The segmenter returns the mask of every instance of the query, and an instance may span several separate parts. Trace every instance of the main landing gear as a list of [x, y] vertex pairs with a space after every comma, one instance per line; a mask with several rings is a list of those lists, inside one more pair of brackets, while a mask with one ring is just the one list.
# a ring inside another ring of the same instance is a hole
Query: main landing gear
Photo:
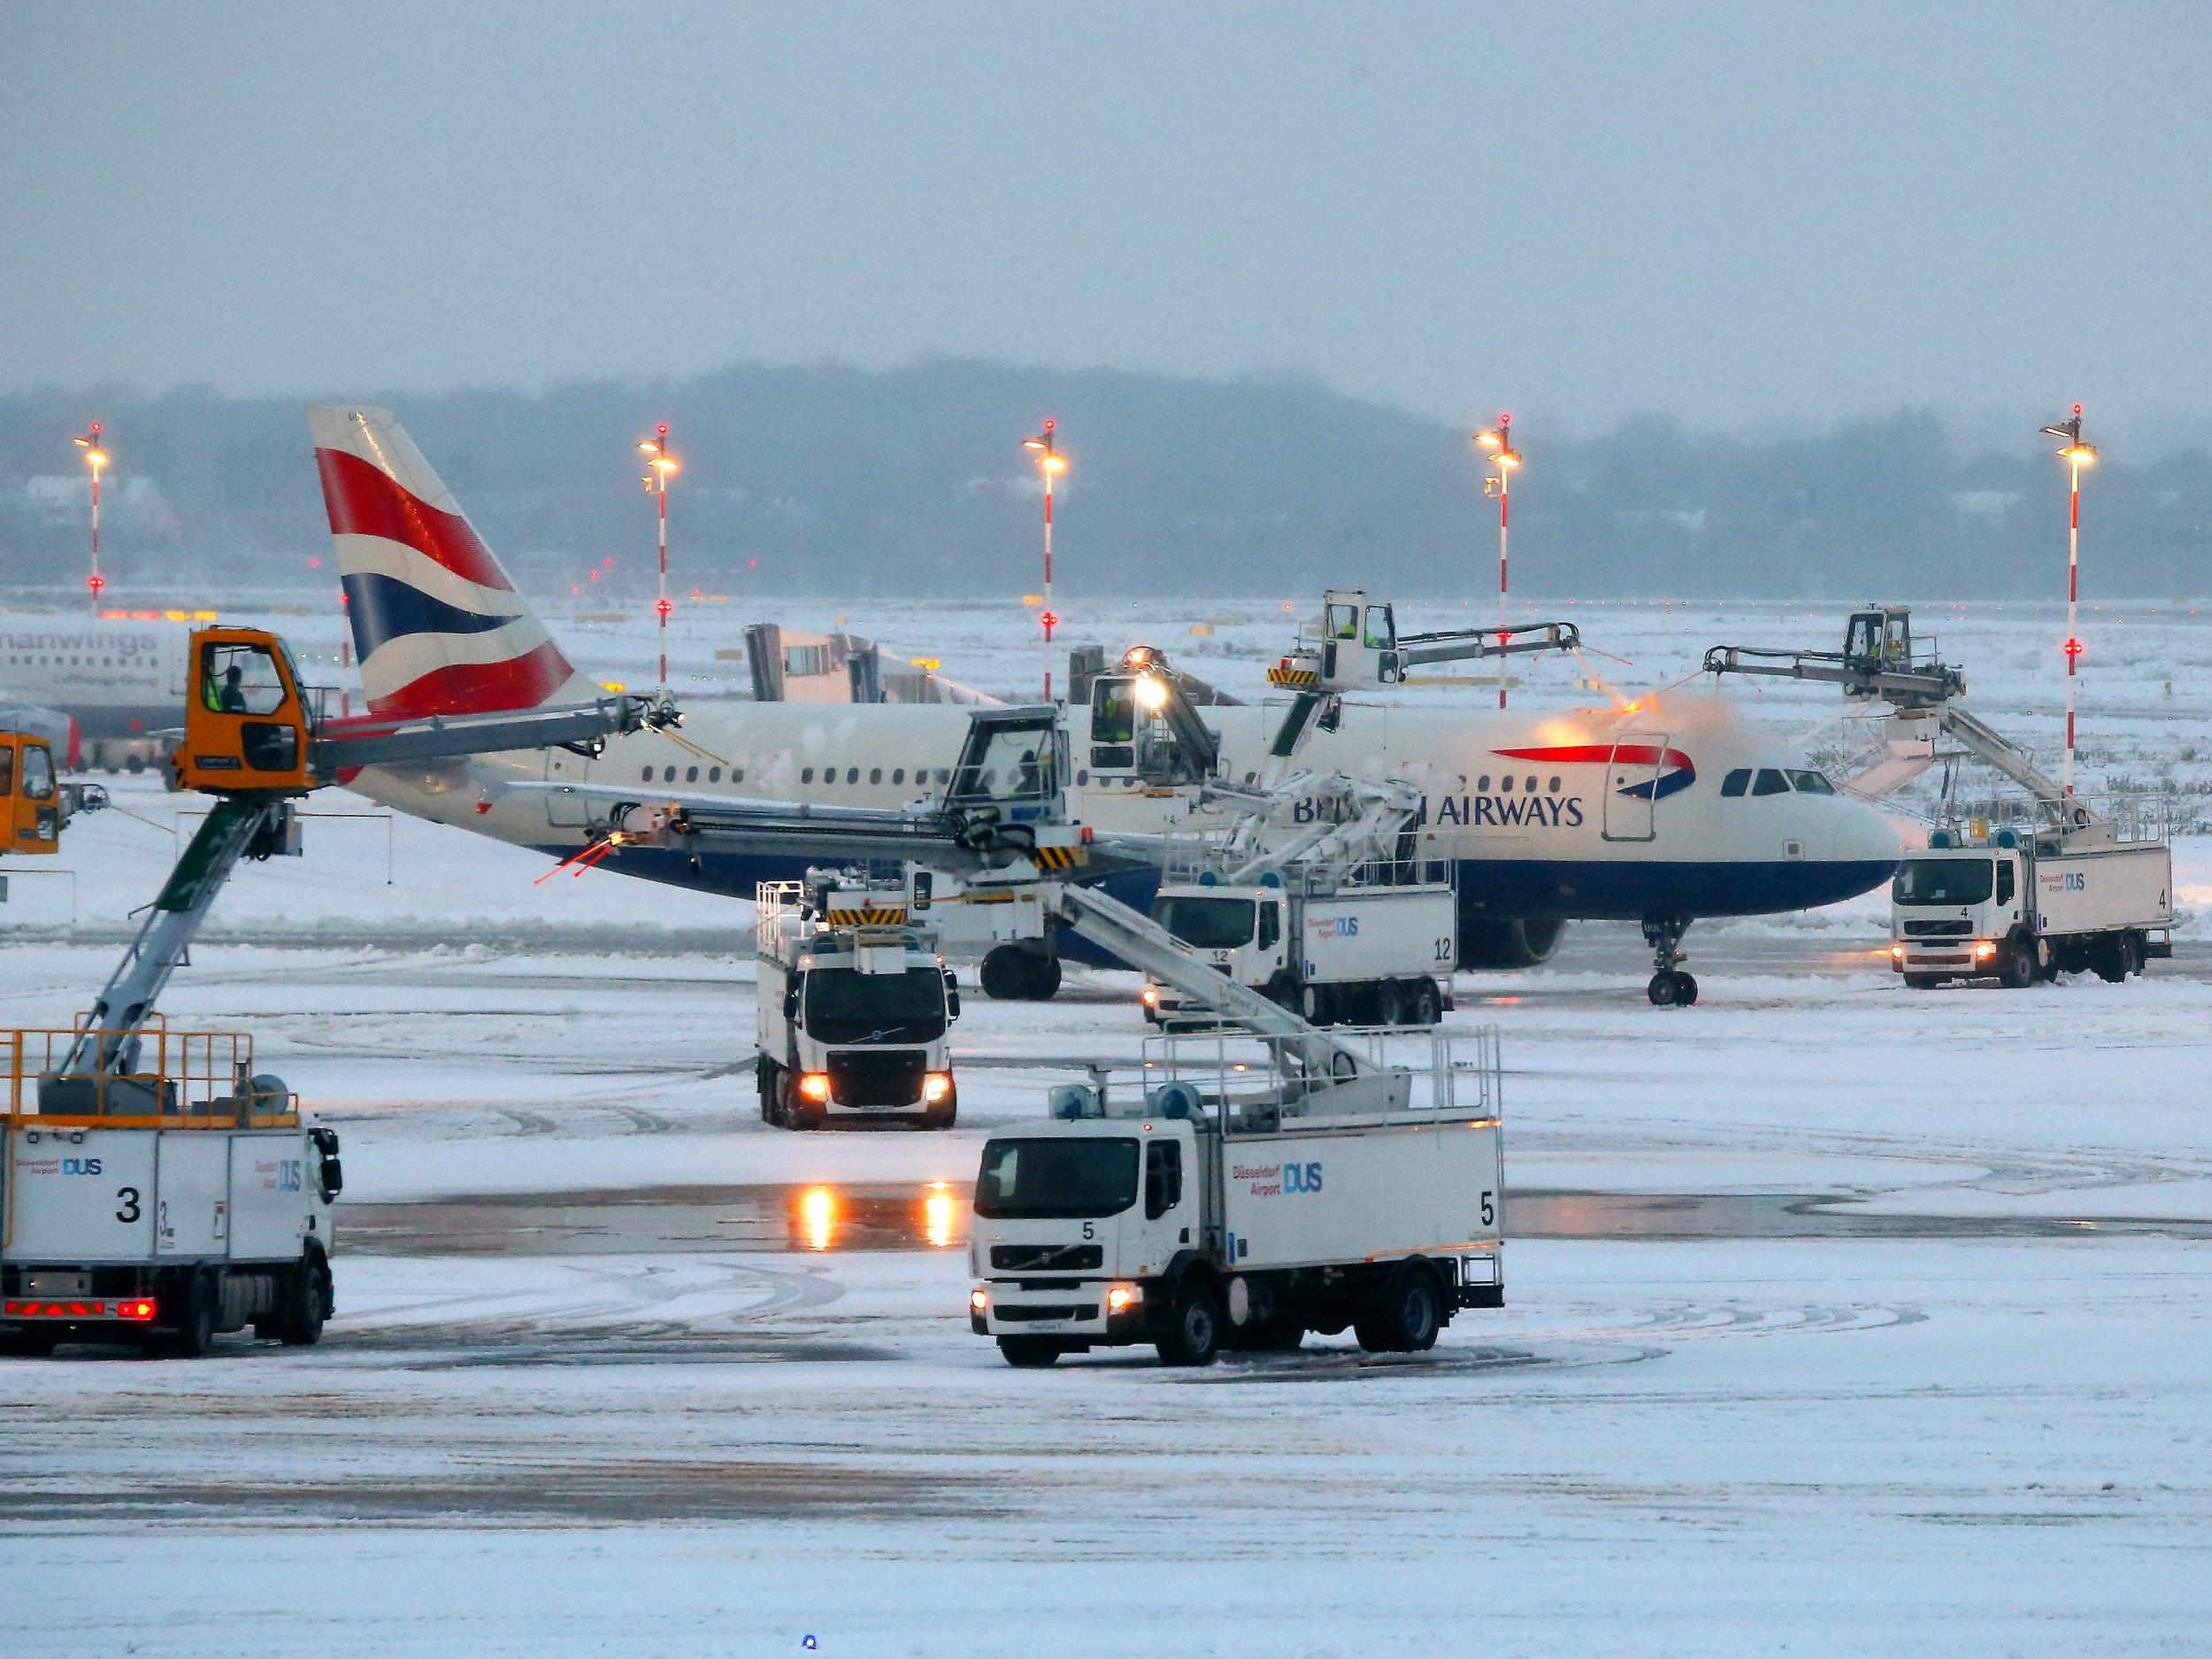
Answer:
[[1670, 917], [1645, 919], [1641, 925], [1643, 937], [1654, 952], [1655, 972], [1647, 987], [1650, 1003], [1661, 1007], [1694, 1004], [1699, 996], [1696, 979], [1678, 965], [1686, 959], [1678, 947], [1689, 924], [1689, 918]]

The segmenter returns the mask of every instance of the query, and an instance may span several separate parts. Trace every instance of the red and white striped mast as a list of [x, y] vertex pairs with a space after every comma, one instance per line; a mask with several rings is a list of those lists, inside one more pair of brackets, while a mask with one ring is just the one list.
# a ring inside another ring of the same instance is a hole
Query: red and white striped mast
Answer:
[[1044, 658], [1043, 696], [1048, 704], [1053, 700], [1053, 632], [1058, 619], [1053, 609], [1053, 498], [1055, 476], [1065, 470], [1066, 460], [1056, 449], [1056, 420], [1046, 419], [1040, 435], [1024, 441], [1024, 448], [1035, 452], [1043, 480], [1043, 577], [1041, 598]]
[[99, 503], [102, 469], [109, 463], [110, 457], [104, 447], [102, 423], [96, 420], [89, 423], [87, 432], [74, 438], [72, 442], [85, 451], [85, 458], [91, 469], [90, 530], [90, 572], [87, 583], [96, 611], [99, 603], [99, 596], [106, 583], [99, 570]]
[[2042, 434], [2065, 438], [2066, 445], [2055, 453], [2070, 465], [2069, 586], [2066, 640], [2062, 648], [2067, 667], [2063, 792], [2070, 796], [2075, 793], [2074, 772], [2076, 742], [2077, 664], [2083, 648], [2078, 634], [2079, 489], [2082, 469], [2098, 460], [2098, 449], [2081, 440], [2082, 405], [2075, 403], [2069, 420], [2040, 428]]
[[[1496, 496], [1500, 504], [1499, 535], [1499, 642], [1502, 649], [1509, 640], [1509, 619], [1508, 607], [1509, 577], [1509, 488], [1510, 474], [1523, 464], [1521, 455], [1510, 445], [1510, 413], [1501, 413], [1496, 428], [1479, 431], [1473, 440], [1498, 472], [1485, 478], [1485, 495]], [[1498, 670], [1498, 708], [1507, 708], [1506, 674], [1502, 655]]]
[[658, 588], [656, 610], [658, 622], [658, 687], [664, 693], [668, 687], [666, 630], [672, 606], [667, 594], [667, 544], [666, 485], [670, 476], [680, 470], [680, 464], [668, 449], [669, 425], [659, 423], [653, 438], [640, 441], [636, 448], [649, 457], [649, 472], [642, 480], [647, 490], [656, 495], [657, 512], [658, 562]]

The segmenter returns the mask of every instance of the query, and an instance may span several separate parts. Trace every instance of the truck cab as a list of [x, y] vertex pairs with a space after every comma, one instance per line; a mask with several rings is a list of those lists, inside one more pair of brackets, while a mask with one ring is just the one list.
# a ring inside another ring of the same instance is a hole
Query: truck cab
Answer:
[[949, 1027], [960, 1013], [956, 980], [926, 934], [908, 926], [904, 888], [823, 881], [763, 883], [758, 900], [757, 983], [757, 1081], [763, 1120], [779, 1126], [809, 1130], [836, 1120], [902, 1121], [930, 1128], [951, 1127], [956, 1119], [957, 1094], [949, 1052]]
[[972, 1323], [979, 1332], [1012, 1339], [1001, 1344], [1017, 1363], [1066, 1346], [1160, 1340], [1173, 1297], [1170, 1286], [1202, 1261], [1210, 1241], [1201, 1198], [1210, 1187], [1201, 1173], [1201, 1158], [1218, 1158], [1218, 1142], [1202, 1118], [1180, 1118], [1056, 1120], [990, 1139], [984, 1150], [974, 1198], [978, 1226], [971, 1269], [994, 1287], [971, 1301]]
[[2004, 844], [1933, 847], [1908, 855], [1892, 879], [1892, 964], [1916, 988], [1949, 978], [1993, 977], [2011, 979], [2033, 966], [2033, 952], [2026, 921], [2029, 884], [2020, 849], [2007, 833]]
[[50, 747], [44, 740], [24, 733], [0, 733], [0, 821], [5, 824], [5, 841], [0, 851], [22, 855], [44, 855], [58, 852], [65, 810]]
[[195, 631], [189, 646], [195, 687], [187, 701], [185, 736], [173, 757], [176, 787], [226, 793], [265, 790], [304, 794], [314, 787], [309, 750], [315, 724], [306, 689], [287, 642], [273, 634], [257, 629], [215, 627]]

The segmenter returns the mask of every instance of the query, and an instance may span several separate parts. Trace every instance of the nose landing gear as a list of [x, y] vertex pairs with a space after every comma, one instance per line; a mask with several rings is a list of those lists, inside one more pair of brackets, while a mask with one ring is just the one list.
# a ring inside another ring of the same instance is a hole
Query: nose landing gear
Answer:
[[1653, 1005], [1662, 1007], [1694, 1004], [1699, 995], [1696, 979], [1678, 965], [1686, 959], [1678, 947], [1691, 920], [1685, 916], [1644, 919], [1641, 925], [1642, 936], [1654, 951], [1655, 972], [1647, 986], [1647, 997]]

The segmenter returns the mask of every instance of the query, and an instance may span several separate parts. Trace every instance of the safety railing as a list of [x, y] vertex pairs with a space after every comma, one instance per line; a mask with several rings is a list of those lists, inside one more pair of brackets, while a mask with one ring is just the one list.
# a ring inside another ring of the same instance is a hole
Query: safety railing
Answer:
[[1503, 1114], [1499, 1034], [1494, 1026], [1455, 1031], [1340, 1026], [1330, 1028], [1333, 1052], [1310, 1069], [1295, 1043], [1228, 1030], [1166, 1033], [1146, 1040], [1141, 1084], [1146, 1102], [1167, 1084], [1182, 1083], [1195, 1092], [1198, 1105], [1228, 1133], [1271, 1132], [1289, 1122], [1356, 1122], [1362, 1119], [1422, 1116], [1497, 1119]]
[[[14, 1030], [1, 1035], [7, 1058], [6, 1116], [97, 1120], [111, 1125], [216, 1128], [286, 1125], [297, 1120], [296, 1097], [275, 1080], [255, 1073], [253, 1041], [249, 1033], [171, 1030], [157, 1018], [136, 1032], [36, 1029]], [[71, 1062], [82, 1044], [96, 1043], [100, 1053], [125, 1050], [134, 1038], [138, 1047], [126, 1071], [71, 1071]]]

